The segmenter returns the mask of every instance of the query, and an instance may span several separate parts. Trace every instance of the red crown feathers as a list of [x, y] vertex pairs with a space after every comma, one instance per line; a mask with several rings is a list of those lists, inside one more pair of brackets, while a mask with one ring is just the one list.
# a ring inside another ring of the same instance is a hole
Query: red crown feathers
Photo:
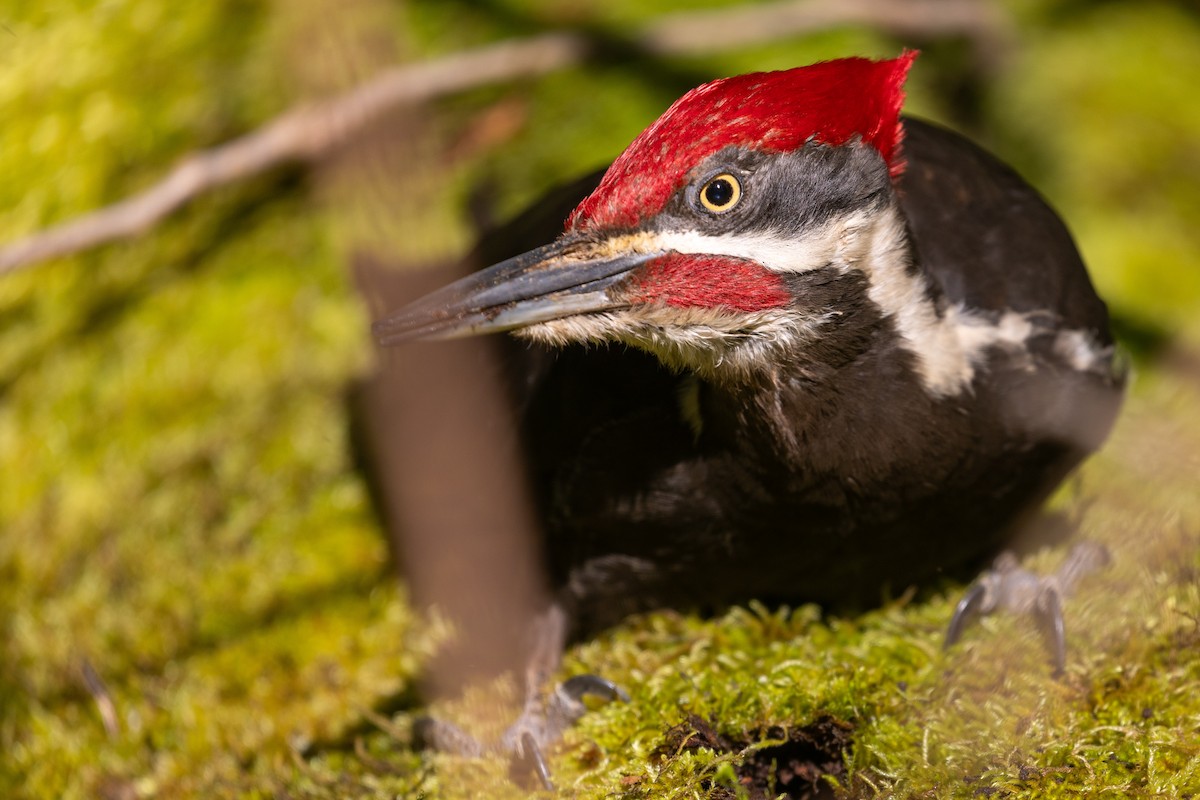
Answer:
[[689, 91], [634, 140], [609, 168], [596, 190], [577, 207], [568, 220], [567, 229], [631, 227], [661, 211], [672, 194], [688, 181], [691, 168], [728, 145], [778, 153], [793, 150], [810, 141], [837, 146], [857, 136], [880, 152], [894, 178], [904, 170], [898, 147], [903, 132], [898, 116], [904, 97], [903, 84], [918, 51], [906, 51], [895, 59], [876, 61], [858, 57], [834, 60], [778, 72], [754, 73], [715, 81]]

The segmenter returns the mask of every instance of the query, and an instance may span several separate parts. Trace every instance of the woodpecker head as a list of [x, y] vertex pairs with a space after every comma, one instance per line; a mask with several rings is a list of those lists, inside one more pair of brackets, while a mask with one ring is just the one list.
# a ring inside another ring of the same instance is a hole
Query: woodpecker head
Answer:
[[838, 304], [839, 286], [869, 283], [875, 270], [903, 273], [910, 268], [904, 224], [891, 183], [901, 172], [899, 115], [905, 77], [916, 52], [891, 60], [843, 59], [780, 72], [752, 74], [712, 82], [685, 94], [616, 159], [594, 192], [575, 209], [558, 241], [484, 270], [421, 299], [375, 327], [382, 344], [413, 338], [447, 338], [506, 329], [545, 343], [622, 342], [648, 351], [667, 364], [712, 377], [737, 378], [770, 362], [771, 350], [793, 349], [818, 340], [846, 309]]

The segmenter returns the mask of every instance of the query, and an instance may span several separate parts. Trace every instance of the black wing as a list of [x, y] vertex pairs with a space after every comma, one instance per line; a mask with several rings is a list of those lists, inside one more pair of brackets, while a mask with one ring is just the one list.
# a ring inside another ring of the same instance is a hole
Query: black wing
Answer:
[[924, 269], [941, 287], [950, 301], [993, 312], [1050, 310], [1058, 315], [1064, 328], [1089, 331], [1100, 346], [1111, 344], [1106, 306], [1096, 294], [1069, 231], [1043, 198], [1012, 169], [962, 136], [925, 121], [904, 118], [903, 154], [908, 164], [899, 184], [902, 208], [908, 218], [916, 252]]

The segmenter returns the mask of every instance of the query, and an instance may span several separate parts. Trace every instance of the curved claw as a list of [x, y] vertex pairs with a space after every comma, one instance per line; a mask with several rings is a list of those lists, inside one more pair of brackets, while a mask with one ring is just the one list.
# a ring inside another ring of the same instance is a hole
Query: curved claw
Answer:
[[994, 566], [971, 586], [957, 605], [946, 634], [944, 649], [957, 642], [967, 627], [976, 619], [999, 609], [1032, 616], [1044, 637], [1052, 659], [1054, 677], [1061, 676], [1065, 671], [1066, 647], [1063, 599], [1070, 593], [1076, 582], [1110, 563], [1112, 558], [1107, 548], [1098, 543], [1083, 541], [1075, 545], [1054, 574], [1039, 576], [1021, 567], [1012, 553], [1001, 553]]
[[531, 695], [521, 716], [501, 738], [501, 746], [515, 756], [513, 764], [515, 777], [521, 770], [534, 772], [545, 789], [552, 790], [553, 784], [542, 748], [556, 741], [587, 709], [582, 699], [588, 695], [608, 701], [630, 701], [627, 693], [611, 681], [592, 674], [581, 674], [568, 679], [559, 684], [543, 704], [537, 695]]
[[1048, 641], [1054, 666], [1055, 677], [1062, 675], [1065, 669], [1066, 656], [1065, 627], [1060, 592], [1052, 586], [1044, 586], [1038, 595], [1033, 612]]
[[529, 763], [545, 790], [554, 791], [555, 787], [551, 778], [550, 771], [543, 752], [532, 733], [526, 732], [520, 736], [520, 754], [521, 760]]
[[570, 678], [560, 684], [559, 690], [576, 702], [581, 701], [584, 696], [592, 696], [608, 701], [615, 701], [630, 702], [630, 696], [614, 682], [594, 674], [580, 674]]
[[961, 637], [966, 628], [981, 616], [987, 587], [981, 582], [976, 582], [969, 587], [957, 604], [946, 633], [943, 649], [947, 649], [956, 643]]
[[549, 729], [556, 731], [555, 735], [570, 726], [586, 712], [587, 708], [583, 701], [583, 697], [592, 696], [608, 702], [616, 701], [629, 702], [630, 698], [627, 693], [613, 682], [593, 674], [582, 674], [571, 677], [558, 685], [544, 708], [544, 718]]

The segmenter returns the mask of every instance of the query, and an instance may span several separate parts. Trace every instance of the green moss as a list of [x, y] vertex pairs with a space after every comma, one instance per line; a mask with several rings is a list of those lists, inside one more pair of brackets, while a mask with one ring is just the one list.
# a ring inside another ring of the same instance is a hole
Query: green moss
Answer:
[[[343, 243], [364, 235], [357, 219], [328, 195], [314, 200], [295, 173], [276, 173], [201, 199], [145, 237], [0, 279], [0, 795], [7, 797], [522, 797], [503, 762], [412, 752], [406, 724], [423, 710], [415, 701], [415, 678], [447, 631], [416, 616], [391, 578], [385, 543], [349, 455], [345, 390], [372, 360], [363, 315], [345, 276]], [[562, 794], [579, 797], [737, 797], [743, 772], [764, 740], [831, 717], [853, 727], [840, 785], [854, 794], [940, 797], [1179, 796], [1200, 791], [1200, 669], [1194, 656], [1200, 641], [1197, 349], [1197, 116], [1190, 95], [1200, 24], [1169, 4], [1108, 4], [1071, 11], [1020, 2], [1020, 30], [1006, 67], [987, 78], [980, 121], [986, 135], [1063, 209], [1113, 306], [1160, 329], [1164, 350], [1139, 362], [1128, 408], [1109, 447], [1057, 498], [1117, 559], [1067, 603], [1070, 660], [1065, 678], [1051, 678], [1041, 641], [1020, 619], [989, 619], [946, 654], [940, 638], [961, 586], [933, 587], [857, 616], [823, 616], [815, 609], [736, 609], [712, 621], [672, 613], [640, 617], [569, 651], [563, 673], [600, 672], [629, 689], [634, 702], [598, 708], [570, 732], [552, 760]], [[168, 8], [151, 0], [9, 3], [1, 14], [0, 238], [7, 240], [149, 185], [188, 151], [231, 138], [285, 107], [295, 84], [313, 88], [323, 62], [296, 69], [300, 23], [277, 5], [234, 0]], [[403, 201], [422, 212], [403, 254], [443, 253], [467, 240], [461, 198], [487, 177], [500, 214], [613, 155], [675, 96], [678, 76], [777, 67], [843, 52], [892, 53], [902, 44], [868, 31], [849, 29], [641, 72], [626, 65], [570, 70], [530, 85], [481, 91], [439, 105], [428, 134], [435, 155], [497, 103], [517, 102], [520, 121], [509, 139], [449, 162], [426, 159]], [[580, 21], [620, 30], [668, 7], [644, 2], [553, 4], [540, 0], [492, 7], [423, 2], [368, 17], [392, 46], [433, 54], [551, 22]], [[516, 694], [504, 681], [434, 710], [451, 718], [502, 725], [494, 704]], [[910, 91], [916, 111], [946, 118], [956, 106], [919, 67]], [[738, 745], [729, 748], [669, 746], [693, 717]], [[120, 729], [110, 735], [81, 674], [86, 662], [106, 683]], [[962, 43], [922, 43], [930, 64], [953, 63]], [[1051, 569], [1062, 552], [1049, 551], [1032, 563]]]

